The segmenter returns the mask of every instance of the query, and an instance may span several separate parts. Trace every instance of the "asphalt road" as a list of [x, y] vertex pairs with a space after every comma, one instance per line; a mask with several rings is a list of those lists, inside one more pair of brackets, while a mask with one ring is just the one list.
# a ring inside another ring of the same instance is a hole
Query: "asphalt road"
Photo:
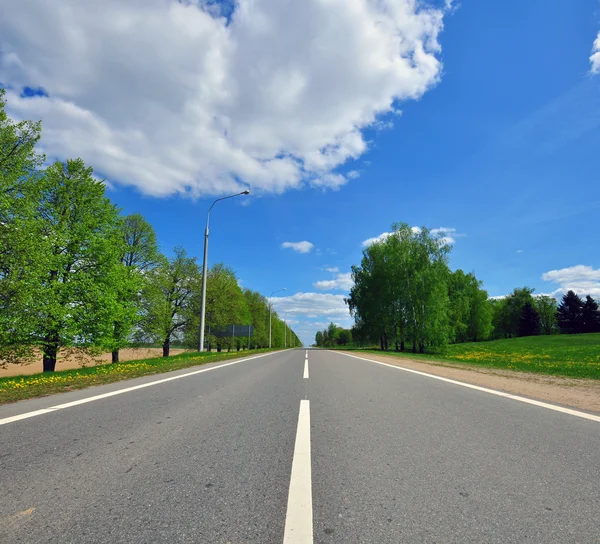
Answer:
[[[0, 542], [5, 543], [262, 543], [376, 543], [600, 543], [600, 423], [335, 353], [309, 349], [307, 364], [304, 350], [289, 350], [233, 364], [216, 364], [0, 407]], [[129, 390], [134, 386], [160, 382], [155, 385]]]

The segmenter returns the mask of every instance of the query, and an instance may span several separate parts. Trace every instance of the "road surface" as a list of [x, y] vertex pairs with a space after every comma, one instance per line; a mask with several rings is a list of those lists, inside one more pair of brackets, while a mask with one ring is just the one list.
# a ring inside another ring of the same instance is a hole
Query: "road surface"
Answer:
[[301, 349], [265, 355], [238, 362], [199, 367], [0, 407], [0, 541], [4, 543], [261, 543], [378, 543], [600, 543], [600, 418], [585, 418], [333, 352]]

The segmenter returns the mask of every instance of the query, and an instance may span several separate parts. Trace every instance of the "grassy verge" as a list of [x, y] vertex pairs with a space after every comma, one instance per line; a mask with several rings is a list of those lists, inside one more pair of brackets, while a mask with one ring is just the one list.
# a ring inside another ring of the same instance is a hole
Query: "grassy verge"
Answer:
[[162, 373], [203, 364], [250, 356], [277, 350], [262, 349], [249, 351], [226, 353], [185, 353], [167, 358], [152, 358], [113, 364], [106, 364], [90, 367], [47, 373], [0, 378], [0, 405], [26, 399], [45, 396], [58, 393], [154, 374]]
[[442, 353], [414, 354], [409, 352], [399, 353], [392, 351], [385, 352], [374, 349], [356, 349], [360, 351], [410, 358], [415, 360], [449, 362], [472, 366], [477, 366], [578, 378], [600, 379], [600, 334], [581, 334], [579, 335], [563, 335], [528, 337], [473, 343], [468, 343], [451, 345]]

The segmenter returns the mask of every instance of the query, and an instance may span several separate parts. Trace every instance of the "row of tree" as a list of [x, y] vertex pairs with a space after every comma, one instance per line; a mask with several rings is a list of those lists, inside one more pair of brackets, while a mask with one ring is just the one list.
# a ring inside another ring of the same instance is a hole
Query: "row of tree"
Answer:
[[492, 327], [492, 313], [487, 294], [475, 276], [459, 270], [452, 272], [448, 265], [448, 257], [451, 247], [441, 233], [435, 235], [425, 228], [416, 230], [403, 223], [393, 225], [393, 233], [384, 240], [369, 246], [364, 250], [361, 265], [352, 267], [353, 286], [347, 301], [356, 323], [352, 333], [356, 342], [363, 343], [378, 341], [382, 349], [387, 349], [392, 342], [396, 350], [403, 351], [408, 344], [415, 351], [424, 352], [426, 347], [440, 346], [450, 342], [476, 341], [489, 337]]
[[[511, 295], [497, 300], [490, 299], [475, 275], [461, 270], [452, 271], [448, 265], [448, 257], [451, 247], [442, 233], [432, 234], [427, 228], [415, 229], [403, 223], [393, 225], [393, 233], [385, 239], [369, 246], [364, 251], [360, 266], [352, 266], [353, 287], [346, 301], [355, 320], [351, 335], [353, 342], [362, 345], [377, 342], [386, 351], [392, 343], [397, 351], [404, 351], [408, 345], [414, 352], [443, 346], [448, 343], [472, 342], [494, 338], [505, 338], [543, 334], [600, 332], [600, 314], [597, 303], [589, 296], [584, 301], [571, 291], [564, 296], [560, 305], [550, 296], [535, 296], [530, 288], [515, 289]], [[332, 346], [335, 342], [328, 341], [328, 330], [317, 333], [316, 344]]]
[[535, 296], [533, 289], [525, 287], [516, 289], [508, 296], [498, 300], [490, 300], [493, 311], [493, 338], [508, 338], [520, 336], [530, 336], [534, 335], [588, 333], [600, 332], [600, 313], [598, 304], [589, 294], [583, 301], [574, 291], [569, 291], [563, 296], [559, 305], [555, 298], [545, 295]]
[[352, 331], [338, 326], [334, 323], [330, 323], [327, 328], [321, 331], [318, 331], [315, 336], [315, 345], [318, 347], [325, 347], [346, 346], [353, 343]]
[[[139, 213], [124, 217], [105, 195], [105, 186], [80, 159], [60, 162], [44, 167], [45, 157], [35, 151], [42, 125], [29, 121], [15, 122], [6, 115], [2, 90], [0, 90], [0, 363], [25, 361], [37, 348], [43, 352], [43, 371], [54, 371], [58, 351], [69, 346], [113, 352], [113, 361], [118, 361], [119, 349], [133, 341], [162, 344], [165, 357], [173, 340], [193, 348], [198, 345], [201, 273], [195, 259], [177, 247], [169, 259], [160, 253], [153, 228]], [[254, 325], [253, 337], [223, 338], [208, 334], [209, 345], [231, 348], [268, 346], [269, 309], [266, 299], [256, 292], [241, 289], [233, 271], [221, 264], [210, 269], [207, 285], [207, 327], [213, 329], [232, 324]], [[297, 336], [273, 313], [272, 346], [300, 345]]]

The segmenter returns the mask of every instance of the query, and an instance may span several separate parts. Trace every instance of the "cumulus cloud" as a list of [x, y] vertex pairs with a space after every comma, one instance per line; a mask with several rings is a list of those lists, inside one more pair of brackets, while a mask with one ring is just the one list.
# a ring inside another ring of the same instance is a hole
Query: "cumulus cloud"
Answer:
[[307, 241], [295, 242], [286, 242], [288, 241], [282, 243], [281, 248], [290, 248], [299, 253], [304, 253], [302, 254], [308, 253], [312, 250], [314, 246], [311, 242]]
[[591, 64], [591, 72], [594, 74], [600, 74], [600, 32], [594, 42], [592, 50], [592, 54], [589, 59]]
[[325, 267], [324, 270], [331, 273], [337, 273], [339, 272], [339, 268], [337, 267]]
[[352, 277], [351, 273], [338, 273], [335, 279], [318, 281], [313, 284], [316, 289], [323, 290], [339, 290], [348, 291], [352, 288], [353, 284]]
[[550, 294], [553, 296], [561, 295], [571, 290], [580, 295], [589, 295], [595, 298], [600, 297], [600, 269], [594, 269], [592, 266], [578, 265], [572, 267], [549, 271], [542, 275], [542, 280], [558, 284], [560, 287]]
[[[441, 227], [430, 229], [430, 233], [435, 236], [440, 234], [444, 235], [440, 240], [445, 244], [454, 244], [457, 237], [464, 236], [463, 234], [458, 234], [456, 228]], [[389, 232], [385, 232], [377, 236], [364, 240], [361, 245], [364, 247], [370, 246], [374, 243], [382, 242], [394, 233]], [[414, 225], [411, 229], [413, 233], [417, 234], [421, 232], [421, 228]]]
[[275, 309], [280, 313], [289, 313], [308, 317], [309, 316], [334, 318], [349, 317], [349, 311], [348, 307], [344, 301], [344, 295], [340, 295], [319, 293], [301, 293], [285, 297], [276, 297], [272, 298], [272, 302]]
[[[237, 191], [250, 184], [255, 191], [276, 193], [305, 186], [337, 188], [357, 174], [340, 175], [335, 169], [368, 150], [362, 131], [393, 115], [401, 101], [418, 99], [439, 80], [441, 71], [439, 38], [445, 12], [414, 0], [307, 0], [295, 3], [276, 0], [239, 0], [234, 3], [203, 0], [61, 0], [60, 7], [44, 0], [0, 0], [0, 80], [9, 86], [8, 107], [12, 116], [43, 120], [43, 149], [50, 158], [81, 157], [110, 181], [138, 187], [143, 193], [160, 196], [177, 193], [195, 196]], [[46, 91], [34, 96], [20, 96], [24, 87]]]

